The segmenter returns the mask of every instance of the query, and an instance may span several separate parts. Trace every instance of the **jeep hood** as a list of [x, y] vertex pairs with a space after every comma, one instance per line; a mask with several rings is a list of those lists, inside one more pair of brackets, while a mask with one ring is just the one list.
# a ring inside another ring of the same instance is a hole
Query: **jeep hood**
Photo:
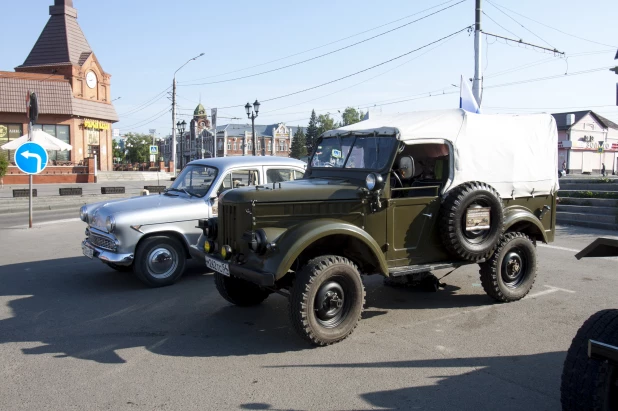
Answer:
[[244, 203], [253, 201], [260, 202], [282, 202], [313, 201], [336, 200], [347, 200], [358, 199], [360, 192], [358, 183], [351, 183], [348, 179], [318, 178], [312, 178], [288, 182], [256, 186], [240, 188], [226, 192], [223, 197], [223, 203]]

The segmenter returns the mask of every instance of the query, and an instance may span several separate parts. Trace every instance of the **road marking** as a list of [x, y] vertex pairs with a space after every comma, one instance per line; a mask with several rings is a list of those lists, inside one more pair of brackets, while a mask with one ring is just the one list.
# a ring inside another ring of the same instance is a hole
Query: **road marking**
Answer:
[[552, 245], [542, 244], [538, 244], [539, 247], [549, 248], [559, 250], [566, 251], [574, 253], [577, 253], [582, 250], [571, 249], [569, 248]]
[[545, 287], [556, 290], [565, 292], [575, 294], [573, 293], [577, 293], [575, 291], [562, 288], [549, 285], [545, 285]]
[[[80, 221], [82, 220], [79, 218], [69, 218], [71, 219], [66, 219], [56, 220], [33, 224], [33, 227], [43, 226], [50, 225], [65, 223]], [[26, 228], [29, 226], [27, 225], [17, 225], [19, 226], [15, 226], [7, 227], [10, 229], [22, 228]]]

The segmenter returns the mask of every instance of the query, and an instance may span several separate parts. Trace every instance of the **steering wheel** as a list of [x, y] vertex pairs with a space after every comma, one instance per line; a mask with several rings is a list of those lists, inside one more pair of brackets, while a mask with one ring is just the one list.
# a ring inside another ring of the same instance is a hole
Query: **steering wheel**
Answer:
[[[396, 183], [398, 183], [399, 187], [400, 188], [404, 188], [404, 186], [401, 179], [398, 175], [396, 171], [394, 170], [393, 169], [392, 174], [395, 178], [396, 179]], [[396, 188], [397, 184], [394, 185], [396, 186], [391, 188]]]

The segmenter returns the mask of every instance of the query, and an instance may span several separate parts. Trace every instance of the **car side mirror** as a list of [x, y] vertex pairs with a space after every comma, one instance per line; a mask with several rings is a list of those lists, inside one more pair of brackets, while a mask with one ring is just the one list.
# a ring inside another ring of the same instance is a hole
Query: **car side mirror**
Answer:
[[410, 156], [405, 156], [400, 158], [399, 163], [399, 167], [401, 178], [407, 180], [412, 178], [415, 174], [415, 166], [413, 158]]

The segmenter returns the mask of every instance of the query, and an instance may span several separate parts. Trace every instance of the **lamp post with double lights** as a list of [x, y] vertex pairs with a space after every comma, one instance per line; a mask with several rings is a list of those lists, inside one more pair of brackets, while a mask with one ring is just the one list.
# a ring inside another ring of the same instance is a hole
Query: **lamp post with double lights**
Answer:
[[183, 167], [184, 159], [184, 149], [183, 151], [184, 146], [183, 144], [184, 138], [184, 134], [186, 127], [186, 121], [183, 120], [182, 122], [177, 122], [176, 125], [178, 133], [180, 136], [179, 141], [180, 157], [179, 155], [180, 163], [179, 161], [180, 169], [184, 168]]
[[253, 152], [253, 156], [256, 156], [256, 146], [257, 141], [256, 137], [254, 121], [257, 116], [259, 111], [260, 105], [259, 101], [256, 98], [256, 100], [253, 104], [253, 111], [251, 110], [251, 106], [248, 102], [245, 106], [246, 111], [248, 118], [250, 118], [252, 122], [252, 128]]

